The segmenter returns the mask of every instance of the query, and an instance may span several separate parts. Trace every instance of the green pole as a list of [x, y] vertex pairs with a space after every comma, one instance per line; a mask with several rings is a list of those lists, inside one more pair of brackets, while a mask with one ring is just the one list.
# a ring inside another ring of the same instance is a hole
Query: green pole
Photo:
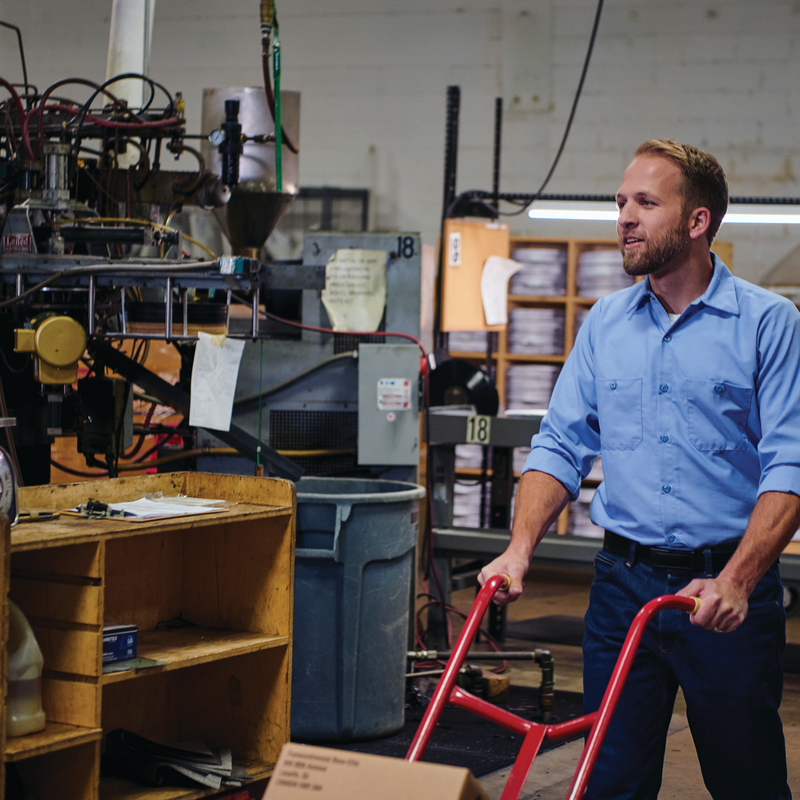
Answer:
[[282, 184], [282, 133], [281, 110], [281, 99], [280, 76], [281, 72], [279, 30], [276, 22], [273, 42], [273, 75], [275, 106], [275, 158], [276, 180], [276, 192], [281, 193], [283, 189]]

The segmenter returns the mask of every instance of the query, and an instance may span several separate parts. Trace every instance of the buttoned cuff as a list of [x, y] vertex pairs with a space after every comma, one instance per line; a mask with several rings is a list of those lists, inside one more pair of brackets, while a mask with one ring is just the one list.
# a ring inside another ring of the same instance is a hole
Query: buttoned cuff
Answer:
[[762, 476], [758, 491], [758, 496], [766, 492], [773, 492], [771, 491], [790, 493], [800, 496], [800, 467], [790, 466], [779, 466], [771, 469]]
[[581, 479], [580, 474], [563, 456], [541, 447], [534, 447], [529, 454], [523, 469], [523, 473], [532, 470], [543, 472], [550, 475], [563, 484], [570, 494], [572, 500], [577, 500], [579, 495]]

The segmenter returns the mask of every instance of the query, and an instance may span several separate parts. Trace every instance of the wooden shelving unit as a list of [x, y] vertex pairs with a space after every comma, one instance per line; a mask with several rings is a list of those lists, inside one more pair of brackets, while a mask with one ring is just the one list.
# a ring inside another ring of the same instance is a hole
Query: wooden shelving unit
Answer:
[[[590, 250], [618, 250], [617, 239], [524, 237], [512, 235], [510, 249], [535, 248], [557, 249], [566, 252], [566, 290], [564, 295], [508, 295], [508, 310], [519, 307], [534, 308], [564, 308], [565, 314], [563, 353], [555, 355], [535, 355], [512, 353], [508, 350], [507, 329], [499, 331], [497, 350], [490, 355], [496, 367], [496, 382], [501, 408], [506, 408], [506, 383], [508, 367], [513, 364], [563, 364], [573, 347], [576, 333], [576, 315], [578, 311], [588, 309], [596, 302], [595, 298], [583, 297], [578, 294], [578, 267], [581, 254]], [[732, 268], [733, 248], [731, 243], [715, 242], [712, 248], [728, 266]], [[453, 357], [482, 363], [486, 363], [486, 352], [450, 352]], [[558, 534], [567, 534], [569, 525], [569, 506], [558, 518]], [[459, 470], [459, 474], [480, 474], [479, 470]], [[597, 481], [586, 481], [585, 486], [598, 486]]]
[[[7, 595], [19, 605], [31, 623], [44, 656], [43, 701], [48, 723], [43, 732], [10, 739], [0, 727], [5, 766], [12, 763], [31, 796], [47, 800], [189, 800], [214, 794], [220, 790], [156, 788], [100, 776], [100, 749], [104, 734], [119, 727], [162, 742], [194, 740], [233, 751], [234, 760], [248, 767], [254, 781], [269, 776], [289, 734], [295, 507], [295, 485], [283, 480], [197, 473], [168, 474], [25, 488], [20, 491], [21, 507], [60, 510], [94, 498], [104, 502], [132, 500], [152, 492], [227, 500], [229, 505], [220, 513], [149, 521], [95, 520], [64, 516], [54, 521], [18, 525], [3, 537], [5, 586], [2, 625], [3, 643], [8, 635]], [[139, 630], [138, 655], [163, 662], [159, 667], [103, 674], [102, 669], [102, 620], [133, 622]], [[192, 625], [162, 630], [179, 616]]]

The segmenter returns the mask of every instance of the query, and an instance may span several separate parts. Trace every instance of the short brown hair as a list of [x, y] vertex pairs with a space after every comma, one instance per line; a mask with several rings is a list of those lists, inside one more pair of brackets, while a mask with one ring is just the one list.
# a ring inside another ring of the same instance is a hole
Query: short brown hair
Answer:
[[728, 186], [724, 171], [714, 156], [690, 145], [682, 144], [672, 140], [663, 140], [653, 139], [645, 142], [636, 149], [635, 157], [650, 156], [664, 158], [673, 162], [679, 167], [683, 178], [682, 191], [684, 202], [684, 209], [687, 213], [695, 208], [704, 207], [710, 210], [711, 219], [707, 234], [709, 245], [713, 242], [727, 210], [729, 199]]

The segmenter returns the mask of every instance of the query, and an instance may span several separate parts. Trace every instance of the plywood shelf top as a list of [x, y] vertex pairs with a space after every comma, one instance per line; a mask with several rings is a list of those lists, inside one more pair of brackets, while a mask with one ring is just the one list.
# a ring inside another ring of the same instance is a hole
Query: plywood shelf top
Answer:
[[101, 676], [101, 684], [105, 685], [149, 676], [157, 673], [189, 667], [287, 645], [290, 637], [256, 633], [225, 631], [201, 628], [183, 628], [170, 631], [147, 631], [138, 633], [137, 656], [166, 663], [162, 665], [145, 669], [106, 673]]
[[48, 721], [43, 731], [6, 739], [5, 759], [6, 763], [19, 761], [92, 741], [99, 740], [102, 736], [102, 728], [89, 728]]
[[75, 516], [65, 516], [44, 522], [27, 523], [15, 526], [11, 533], [11, 552], [41, 549], [47, 547], [88, 543], [105, 539], [173, 531], [181, 529], [190, 530], [209, 526], [230, 524], [291, 515], [292, 507], [237, 503], [229, 506], [224, 511], [207, 514], [175, 517], [133, 522], [125, 520], [87, 519]]
[[[100, 783], [100, 800], [195, 800], [217, 794], [226, 788], [214, 789], [167, 787], [152, 787], [140, 785], [120, 778], [102, 777]], [[270, 777], [274, 771], [275, 763], [268, 763], [235, 761], [250, 772], [252, 781], [258, 781]], [[237, 790], [230, 788], [231, 793], [235, 794]]]

